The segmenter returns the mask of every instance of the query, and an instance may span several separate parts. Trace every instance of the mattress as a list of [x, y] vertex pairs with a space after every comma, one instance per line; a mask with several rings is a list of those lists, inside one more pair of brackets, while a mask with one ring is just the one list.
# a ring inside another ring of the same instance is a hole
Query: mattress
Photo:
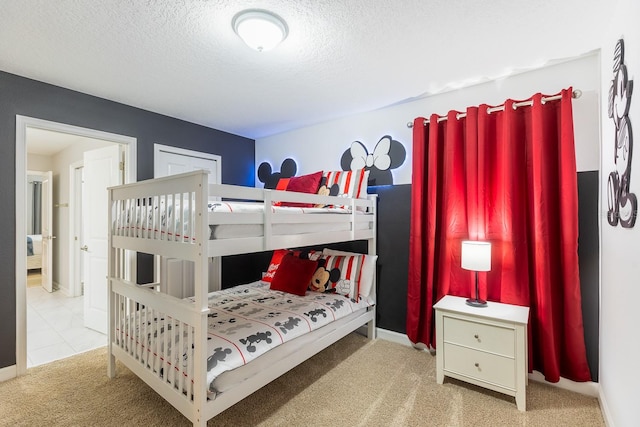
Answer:
[[[294, 351], [307, 342], [301, 337], [326, 327], [325, 331], [330, 332], [334, 329], [331, 323], [365, 310], [373, 304], [373, 300], [362, 298], [357, 302], [337, 294], [326, 294], [308, 291], [304, 297], [269, 289], [269, 283], [258, 281], [209, 294], [208, 337], [207, 382], [211, 396], [226, 390], [239, 381], [249, 377], [265, 367], [261, 356], [277, 349], [276, 356]], [[194, 356], [193, 348], [180, 348], [180, 326], [148, 312], [143, 311], [135, 314], [135, 342], [140, 345], [138, 357], [156, 371], [162, 372], [161, 359], [169, 361], [174, 370], [179, 371], [187, 365], [186, 361]], [[182, 338], [186, 344], [189, 331], [185, 330]], [[116, 336], [121, 329], [128, 330], [125, 325], [121, 325]], [[238, 373], [222, 375], [238, 369]], [[287, 348], [279, 349], [286, 342]], [[157, 348], [161, 354], [157, 358]]]
[[[316, 223], [298, 224], [294, 223], [290, 224], [272, 224], [271, 231], [273, 235], [285, 235], [339, 231], [346, 231], [351, 229], [350, 223], [332, 223], [318, 222]], [[252, 237], [259, 237], [264, 235], [264, 226], [261, 224], [221, 224], [217, 225], [210, 225], [210, 240]], [[369, 224], [365, 222], [358, 222], [356, 225], [356, 230], [361, 230], [369, 228]]]
[[[340, 207], [305, 208], [284, 206], [273, 206], [271, 211], [275, 214], [299, 215], [314, 214], [314, 222], [296, 223], [275, 223], [271, 225], [271, 231], [273, 235], [316, 233], [334, 231], [343, 231], [350, 230], [351, 225], [347, 222], [329, 222], [324, 220], [322, 215], [333, 214], [351, 214], [351, 209]], [[210, 224], [210, 240], [234, 238], [258, 237], [264, 235], [264, 226], [260, 224]], [[219, 213], [235, 213], [240, 214], [263, 213], [264, 205], [255, 203], [227, 202], [214, 202], [208, 204], [209, 211]], [[366, 229], [370, 225], [365, 222], [358, 222], [356, 229]], [[357, 215], [362, 215], [362, 212], [357, 211]]]
[[[113, 224], [115, 235], [129, 235], [136, 237], [176, 240], [195, 239], [189, 233], [189, 222], [192, 214], [185, 209], [176, 214], [174, 207], [170, 204], [167, 210], [161, 202], [160, 207], [151, 207], [141, 206], [133, 213], [128, 212], [118, 221]], [[210, 240], [221, 239], [251, 237], [258, 237], [264, 235], [263, 216], [264, 204], [260, 203], [228, 202], [210, 202], [207, 209], [213, 214], [220, 214], [214, 221], [210, 221]], [[331, 221], [331, 217], [337, 215], [351, 215], [351, 210], [344, 207], [305, 208], [282, 206], [271, 206], [274, 217], [284, 213], [289, 221], [275, 221], [271, 226], [271, 232], [275, 235], [286, 235], [350, 230], [352, 224], [348, 221]], [[371, 225], [366, 221], [357, 221], [356, 230], [368, 229]], [[314, 220], [302, 221], [292, 219], [298, 216], [305, 216], [309, 214]], [[360, 211], [355, 211], [358, 216], [367, 214]]]

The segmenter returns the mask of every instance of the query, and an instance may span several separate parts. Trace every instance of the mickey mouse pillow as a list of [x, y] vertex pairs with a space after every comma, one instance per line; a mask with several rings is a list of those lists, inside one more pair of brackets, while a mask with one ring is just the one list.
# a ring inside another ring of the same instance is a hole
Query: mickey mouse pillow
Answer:
[[309, 286], [309, 290], [317, 292], [341, 294], [355, 301], [359, 301], [360, 287], [362, 264], [362, 256], [358, 255], [330, 255], [328, 256], [322, 256], [318, 261], [318, 267], [313, 275]]

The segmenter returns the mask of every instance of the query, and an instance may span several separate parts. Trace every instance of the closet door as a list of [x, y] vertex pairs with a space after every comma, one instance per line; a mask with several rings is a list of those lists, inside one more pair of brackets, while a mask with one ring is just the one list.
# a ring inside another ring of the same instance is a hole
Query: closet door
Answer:
[[[210, 185], [220, 183], [221, 177], [221, 156], [158, 144], [154, 144], [154, 178], [199, 170], [205, 170], [209, 172], [208, 180]], [[178, 298], [193, 296], [195, 292], [193, 281], [194, 274], [193, 264], [173, 259], [160, 259], [156, 268], [156, 281], [160, 282], [162, 292]], [[213, 258], [209, 264], [209, 291], [220, 289], [221, 274], [220, 258]]]

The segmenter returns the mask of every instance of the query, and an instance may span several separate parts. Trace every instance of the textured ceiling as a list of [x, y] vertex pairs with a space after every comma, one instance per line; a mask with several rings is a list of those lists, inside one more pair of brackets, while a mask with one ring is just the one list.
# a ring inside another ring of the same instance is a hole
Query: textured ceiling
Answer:
[[[608, 21], [606, 15], [618, 0], [258, 0], [0, 0], [0, 70], [39, 80], [251, 138], [258, 138], [351, 114], [377, 109], [416, 97], [542, 65], [550, 61], [573, 57], [599, 48]], [[289, 27], [289, 37], [273, 51], [260, 53], [249, 49], [234, 33], [230, 24], [235, 13], [248, 8], [270, 9], [285, 19]]]

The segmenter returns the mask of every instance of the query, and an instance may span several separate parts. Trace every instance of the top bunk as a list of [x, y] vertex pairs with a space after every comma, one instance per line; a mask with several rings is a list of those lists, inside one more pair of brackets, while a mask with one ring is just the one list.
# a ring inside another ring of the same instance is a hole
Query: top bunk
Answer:
[[111, 247], [194, 261], [203, 255], [213, 257], [356, 240], [369, 240], [369, 253], [375, 252], [376, 223], [376, 195], [370, 195], [366, 198], [350, 198], [220, 184], [208, 184], [208, 173], [203, 170], [142, 181], [110, 188], [109, 195], [111, 234]]

